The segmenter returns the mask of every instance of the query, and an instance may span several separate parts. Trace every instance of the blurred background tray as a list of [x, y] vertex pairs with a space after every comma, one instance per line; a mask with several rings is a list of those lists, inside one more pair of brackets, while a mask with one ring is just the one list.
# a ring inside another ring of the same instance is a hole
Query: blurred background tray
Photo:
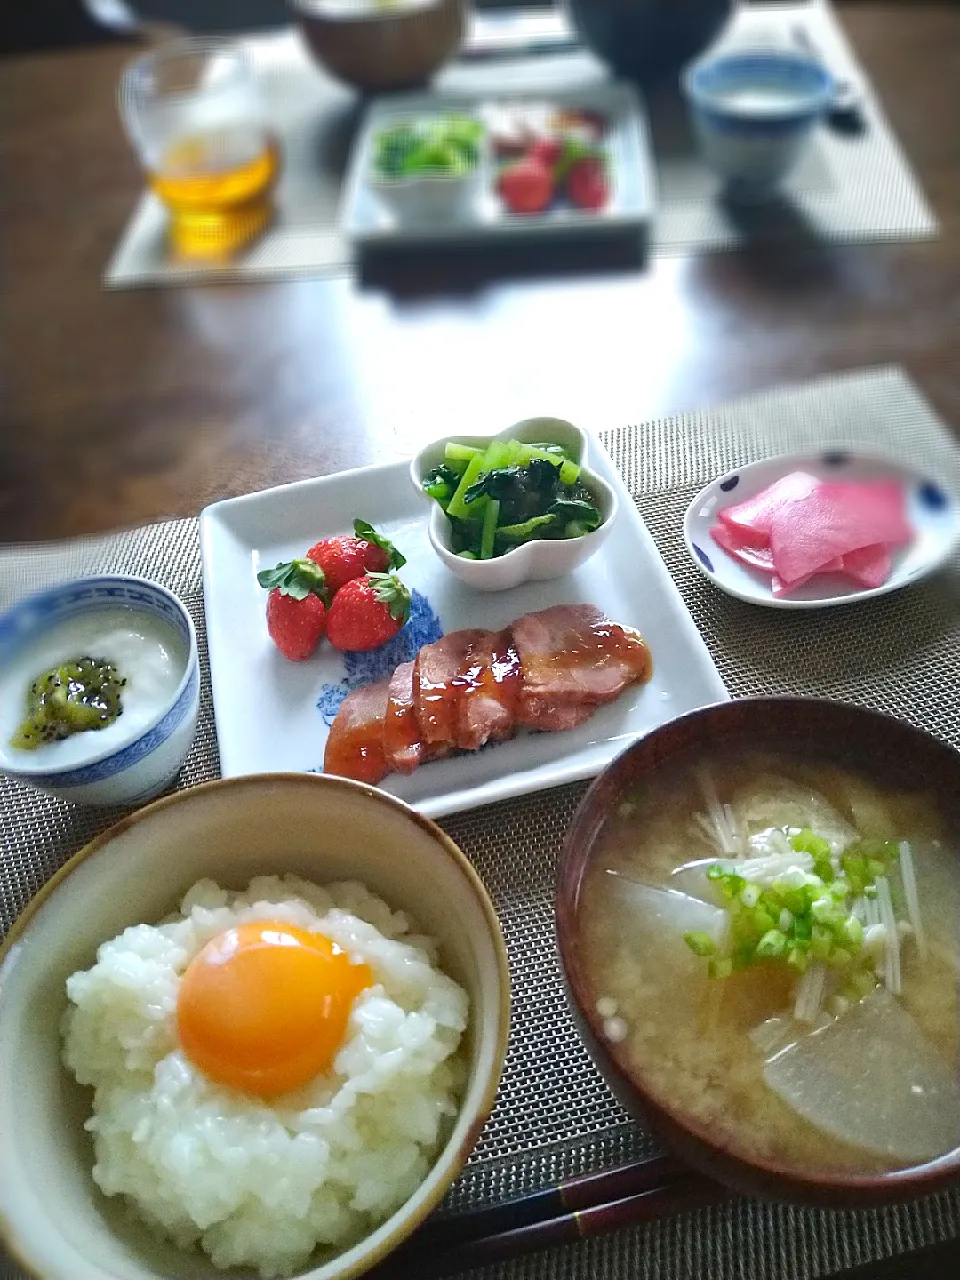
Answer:
[[[471, 244], [521, 240], [528, 237], [589, 237], [645, 228], [654, 214], [656, 182], [645, 112], [638, 94], [629, 85], [610, 81], [554, 94], [530, 91], [505, 97], [448, 93], [396, 95], [374, 103], [367, 114], [346, 177], [340, 222], [347, 236], [358, 246], [438, 243]], [[597, 112], [609, 122], [603, 141], [609, 159], [611, 199], [604, 209], [592, 213], [569, 208], [552, 208], [539, 215], [510, 215], [495, 192], [496, 168], [488, 156], [481, 161], [483, 189], [462, 215], [441, 224], [396, 218], [371, 184], [373, 143], [377, 133], [399, 120], [451, 111], [479, 115], [491, 105], [535, 103], [548, 102], [558, 108]]]
[[[757, 241], [781, 244], [920, 239], [936, 234], [937, 222], [871, 86], [828, 3], [812, 0], [807, 3], [742, 5], [731, 32], [738, 38], [766, 40], [801, 24], [835, 73], [862, 86], [864, 130], [853, 136], [821, 128], [785, 188], [785, 198], [769, 207], [739, 211], [718, 200], [718, 180], [700, 159], [678, 89], [668, 83], [645, 97], [657, 183], [657, 206], [649, 229], [648, 250], [652, 255], [732, 249]], [[196, 266], [175, 261], [166, 249], [165, 213], [157, 198], [146, 191], [126, 226], [103, 278], [108, 288], [349, 273], [353, 268], [353, 250], [337, 219], [344, 173], [364, 112], [363, 101], [315, 67], [295, 30], [241, 37], [257, 68], [270, 117], [284, 148], [284, 166], [277, 192], [277, 218], [266, 234], [235, 260], [218, 265]], [[451, 62], [436, 78], [435, 91], [467, 96], [562, 95], [610, 81], [598, 59], [581, 51]]]

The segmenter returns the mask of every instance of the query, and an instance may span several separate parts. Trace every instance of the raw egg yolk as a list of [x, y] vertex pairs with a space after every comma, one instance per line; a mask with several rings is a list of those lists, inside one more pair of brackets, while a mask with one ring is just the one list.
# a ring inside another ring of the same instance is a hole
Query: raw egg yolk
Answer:
[[273, 920], [233, 926], [210, 941], [193, 959], [182, 976], [178, 998], [177, 1019], [180, 1044], [185, 1056], [211, 1080], [249, 1094], [270, 1096], [296, 1088], [329, 1067], [343, 1039], [351, 1006], [359, 993], [374, 982], [368, 965], [351, 963], [348, 956], [326, 936]]

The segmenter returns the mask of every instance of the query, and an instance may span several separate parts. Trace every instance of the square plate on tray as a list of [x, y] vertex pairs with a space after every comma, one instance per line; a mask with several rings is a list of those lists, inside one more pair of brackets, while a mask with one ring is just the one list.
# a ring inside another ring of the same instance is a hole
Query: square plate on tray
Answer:
[[[407, 462], [356, 470], [275, 488], [211, 505], [201, 515], [204, 595], [217, 736], [223, 777], [262, 771], [321, 771], [329, 724], [349, 689], [383, 677], [438, 635], [464, 627], [501, 628], [525, 613], [561, 603], [594, 602], [615, 621], [639, 628], [652, 650], [654, 671], [649, 684], [630, 688], [578, 728], [566, 732], [522, 733], [513, 740], [427, 764], [409, 776], [389, 775], [382, 786], [431, 818], [595, 775], [633, 739], [670, 718], [728, 696], [707, 649], [613, 463], [595, 438], [589, 440], [589, 466], [617, 489], [621, 508], [608, 540], [583, 567], [564, 577], [493, 593], [477, 593], [454, 579], [427, 542], [428, 503], [412, 489]], [[369, 654], [341, 654], [324, 641], [311, 659], [297, 663], [284, 659], [268, 637], [265, 620], [266, 592], [257, 584], [257, 570], [300, 556], [319, 538], [351, 530], [356, 516], [368, 520], [388, 535], [408, 559], [400, 574], [414, 593], [411, 619], [397, 638]]]
[[[464, 246], [519, 241], [527, 237], [582, 237], [643, 230], [653, 216], [656, 188], [645, 114], [639, 95], [627, 84], [612, 82], [565, 89], [553, 95], [543, 91], [499, 96], [453, 93], [405, 94], [374, 102], [367, 113], [350, 160], [340, 211], [341, 228], [360, 248], [421, 246], [427, 243]], [[535, 108], [546, 102], [562, 111], [582, 111], [602, 117], [608, 124], [602, 140], [609, 159], [610, 199], [600, 211], [579, 210], [560, 200], [540, 214], [511, 214], [502, 204], [495, 190], [497, 164], [488, 147], [480, 159], [481, 176], [476, 194], [467, 204], [443, 217], [399, 216], [380, 194], [372, 180], [373, 140], [382, 128], [452, 110], [481, 118], [492, 108]]]

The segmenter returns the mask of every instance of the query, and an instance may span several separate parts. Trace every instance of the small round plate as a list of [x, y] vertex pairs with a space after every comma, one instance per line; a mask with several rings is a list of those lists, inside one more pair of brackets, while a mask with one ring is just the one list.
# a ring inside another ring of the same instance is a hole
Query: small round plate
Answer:
[[[686, 510], [683, 529], [685, 545], [694, 563], [709, 580], [726, 593], [747, 602], [780, 609], [809, 609], [848, 604], [885, 594], [922, 579], [944, 564], [960, 542], [960, 501], [942, 482], [896, 459], [863, 451], [839, 447], [818, 453], [783, 455], [755, 462], [721, 476], [702, 489]], [[896, 479], [904, 485], [908, 518], [916, 531], [913, 541], [894, 554], [892, 573], [884, 584], [875, 588], [858, 587], [842, 574], [819, 574], [787, 597], [774, 598], [768, 575], [740, 563], [713, 541], [710, 532], [720, 510], [744, 501], [793, 471], [805, 471], [823, 480], [858, 481]]]

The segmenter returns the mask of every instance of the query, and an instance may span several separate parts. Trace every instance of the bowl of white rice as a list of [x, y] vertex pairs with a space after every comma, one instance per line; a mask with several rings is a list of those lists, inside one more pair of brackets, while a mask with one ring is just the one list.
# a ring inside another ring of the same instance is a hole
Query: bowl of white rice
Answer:
[[77, 854], [27, 906], [0, 950], [0, 1244], [39, 1280], [201, 1280], [211, 1277], [341, 1279], [361, 1275], [404, 1240], [441, 1200], [471, 1151], [497, 1092], [509, 1025], [509, 978], [502, 934], [490, 898], [466, 857], [440, 829], [394, 798], [362, 784], [326, 776], [278, 774], [229, 779], [176, 793], [120, 821]]

